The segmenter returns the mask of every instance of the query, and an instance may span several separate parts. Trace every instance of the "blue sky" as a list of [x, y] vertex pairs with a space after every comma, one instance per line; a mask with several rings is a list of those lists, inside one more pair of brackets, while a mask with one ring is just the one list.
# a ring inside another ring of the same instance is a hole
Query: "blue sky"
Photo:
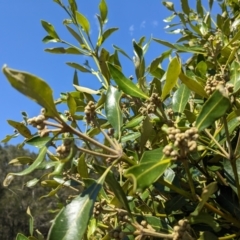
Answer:
[[[66, 65], [65, 62], [75, 62], [83, 64], [85, 60], [81, 55], [57, 55], [44, 52], [45, 48], [57, 46], [53, 44], [44, 44], [41, 39], [47, 35], [41, 25], [40, 20], [44, 20], [53, 24], [59, 36], [75, 44], [75, 40], [71, 37], [62, 23], [67, 17], [66, 13], [57, 4], [50, 0], [9, 0], [0, 2], [0, 26], [1, 30], [0, 41], [0, 65], [6, 64], [12, 68], [29, 72], [38, 76], [45, 80], [54, 89], [54, 97], [58, 98], [60, 93], [74, 90], [72, 83], [74, 69]], [[107, 0], [109, 10], [108, 21], [106, 28], [115, 27], [119, 27], [119, 30], [112, 35], [105, 43], [104, 46], [108, 51], [113, 52], [112, 43], [124, 49], [131, 56], [133, 56], [132, 39], [139, 40], [142, 35], [149, 39], [151, 35], [156, 38], [170, 41], [174, 41], [174, 36], [166, 33], [164, 29], [166, 23], [162, 20], [172, 14], [166, 9], [159, 0]], [[30, 117], [37, 116], [41, 108], [38, 105], [19, 93], [11, 87], [2, 72], [0, 74], [0, 105], [1, 109], [0, 120], [0, 140], [4, 138], [6, 134], [13, 134], [13, 128], [7, 124], [6, 120], [9, 119], [17, 121], [22, 121], [21, 112], [26, 111]], [[91, 26], [91, 37], [95, 43], [98, 35], [98, 27], [95, 15], [98, 11], [99, 0], [81, 1], [77, 0], [79, 11], [89, 19]], [[147, 57], [147, 64], [163, 52], [166, 49], [157, 43], [152, 42]], [[90, 74], [85, 74], [78, 72], [81, 86], [96, 87], [98, 83], [97, 79], [90, 76]], [[123, 64], [125, 76], [134, 75], [134, 68], [133, 63], [123, 57], [119, 58]], [[176, 9], [180, 10], [180, 1], [174, 0]], [[10, 143], [18, 143], [22, 141], [22, 138], [18, 138]]]

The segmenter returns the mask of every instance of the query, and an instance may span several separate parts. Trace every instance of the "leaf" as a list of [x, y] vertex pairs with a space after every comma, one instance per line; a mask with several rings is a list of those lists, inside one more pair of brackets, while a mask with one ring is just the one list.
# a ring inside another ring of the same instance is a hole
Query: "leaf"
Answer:
[[15, 133], [11, 135], [6, 135], [4, 139], [1, 140], [2, 143], [6, 143], [12, 139], [17, 137], [19, 134], [17, 133]]
[[86, 72], [91, 73], [91, 71], [87, 68], [86, 67], [76, 63], [70, 62], [65, 63], [69, 66], [74, 68], [82, 72]]
[[30, 145], [34, 146], [38, 148], [41, 148], [45, 146], [51, 139], [51, 137], [45, 137], [36, 136], [32, 137], [33, 138], [27, 140], [26, 143]]
[[120, 28], [109, 28], [111, 29], [107, 29], [107, 30], [103, 32], [102, 36], [99, 37], [97, 45], [100, 46], [104, 43], [104, 42], [111, 34], [119, 29]]
[[74, 15], [77, 10], [77, 5], [75, 0], [68, 0], [71, 10], [71, 11]]
[[199, 214], [204, 206], [204, 205], [208, 200], [218, 189], [218, 183], [216, 182], [212, 182], [206, 186], [203, 190], [201, 196], [201, 200], [194, 211], [189, 215], [194, 216], [200, 215]]
[[54, 220], [48, 234], [47, 240], [53, 240], [60, 239], [69, 240], [78, 239], [82, 239], [85, 233], [90, 219], [92, 215], [94, 204], [97, 198], [99, 191], [101, 190], [104, 178], [100, 178], [100, 180], [94, 183], [89, 187], [85, 190], [69, 204], [61, 210]]
[[50, 37], [51, 37], [57, 40], [61, 40], [60, 39], [55, 30], [53, 26], [54, 25], [52, 25], [49, 23], [43, 20], [41, 20], [41, 23], [44, 29], [46, 30]]
[[77, 85], [78, 87], [79, 84], [77, 71], [75, 69], [74, 74], [73, 81], [73, 85]]
[[123, 129], [126, 129], [133, 128], [140, 125], [141, 122], [143, 121], [144, 117], [143, 115], [138, 115], [136, 116], [126, 123], [124, 124]]
[[34, 162], [27, 168], [20, 172], [16, 173], [9, 173], [6, 177], [3, 183], [4, 186], [8, 186], [10, 183], [9, 181], [12, 176], [23, 176], [28, 174], [32, 172], [44, 161], [47, 150], [47, 147], [45, 146], [41, 148], [39, 152], [38, 156]]
[[46, 109], [46, 113], [48, 116], [52, 116], [56, 117], [60, 119], [58, 112], [55, 106], [52, 94], [52, 90], [48, 85], [48, 84], [41, 79], [37, 77], [26, 72], [23, 72], [8, 68], [7, 66], [3, 66], [3, 72], [12, 86], [17, 90], [37, 103]]
[[41, 179], [35, 178], [31, 180], [26, 183], [26, 186], [30, 188], [35, 186], [39, 181]]
[[153, 124], [150, 119], [149, 116], [146, 116], [142, 124], [141, 131], [140, 150], [141, 148], [142, 152], [144, 148], [146, 143], [151, 135], [153, 131]]
[[31, 138], [32, 136], [30, 131], [22, 122], [18, 122], [11, 120], [7, 120], [8, 124], [15, 128], [20, 134], [26, 138]]
[[181, 71], [181, 65], [177, 57], [174, 57], [169, 64], [169, 65], [166, 72], [166, 81], [163, 87], [161, 98], [163, 100], [165, 99], [172, 89], [176, 84], [178, 79], [178, 77]]
[[117, 84], [120, 89], [125, 93], [130, 95], [131, 96], [147, 99], [149, 98], [146, 94], [139, 89], [132, 81], [125, 77], [121, 71], [116, 67], [112, 64], [108, 62], [107, 64], [111, 75], [113, 79]]
[[117, 138], [120, 138], [121, 134], [121, 128], [123, 124], [123, 118], [121, 110], [119, 104], [120, 99], [122, 94], [119, 90], [112, 86], [109, 86], [106, 96], [105, 107], [106, 116], [108, 121], [112, 126], [114, 128], [115, 132]]
[[67, 25], [66, 26], [66, 27], [71, 34], [80, 44], [82, 47], [84, 44], [84, 43], [80, 35], [73, 29]]
[[121, 144], [122, 143], [129, 141], [133, 141], [141, 136], [141, 133], [139, 132], [134, 132], [130, 133], [126, 135], [122, 136], [121, 140]]
[[16, 165], [21, 165], [30, 164], [34, 162], [34, 161], [31, 157], [23, 156], [22, 157], [18, 157], [14, 159], [11, 160], [11, 162], [10, 160], [8, 164], [11, 165], [9, 164]]
[[16, 239], [17, 240], [28, 240], [28, 238], [22, 234], [20, 233], [18, 233]]
[[169, 166], [171, 161], [170, 159], [165, 159], [163, 161], [160, 157], [158, 161], [150, 161], [144, 162], [129, 168], [125, 171], [124, 175], [127, 177], [131, 177], [133, 181], [133, 189], [134, 193], [138, 188], [143, 189], [150, 186], [153, 183], [160, 177]]
[[145, 151], [142, 156], [140, 160], [140, 163], [143, 163], [153, 161], [157, 162], [158, 161], [164, 160], [164, 156], [165, 157], [162, 151], [164, 149], [162, 148], [158, 148], [150, 151]]
[[90, 32], [90, 24], [87, 18], [82, 14], [78, 12], [74, 13], [76, 14], [76, 19], [78, 24], [82, 26], [83, 30], [85, 31], [88, 36], [89, 36]]
[[80, 49], [75, 48], [71, 47], [67, 48], [59, 47], [55, 47], [57, 48], [48, 48], [43, 51], [45, 51], [50, 53], [59, 54], [84, 54], [85, 52]]
[[174, 8], [174, 4], [172, 2], [166, 1], [164, 1], [162, 2], [165, 7], [169, 10], [171, 11], [175, 11]]
[[78, 86], [74, 84], [73, 85], [77, 91], [84, 93], [87, 93], [92, 95], [92, 94], [96, 95], [94, 94], [99, 94], [101, 93], [97, 90], [98, 91], [89, 88]]
[[[118, 182], [115, 178], [114, 174], [110, 171], [109, 171], [106, 177], [106, 181], [110, 188], [114, 193], [114, 194], [121, 203], [123, 207], [127, 210], [130, 215], [131, 215], [131, 211], [129, 207], [128, 201], [124, 192], [122, 188]], [[102, 174], [107, 170], [103, 167], [99, 165], [94, 164], [95, 169], [101, 174]]]
[[174, 112], [182, 114], [185, 109], [186, 105], [188, 102], [190, 95], [190, 91], [188, 87], [185, 84], [181, 84], [180, 88], [176, 91], [174, 93], [172, 99], [172, 108]]
[[201, 131], [210, 126], [214, 121], [218, 119], [225, 114], [230, 105], [230, 101], [226, 95], [226, 91], [222, 86], [222, 88], [215, 91], [204, 104], [196, 120], [196, 127], [197, 127], [199, 131]]
[[78, 163], [77, 168], [79, 175], [80, 173], [81, 178], [87, 178], [89, 177], [87, 163], [86, 165], [85, 158], [85, 153], [82, 153], [80, 157], [78, 159]]
[[74, 97], [71, 96], [71, 94], [67, 93], [67, 103], [69, 110], [69, 111], [72, 117], [74, 115], [77, 109], [77, 105], [75, 101]]
[[197, 4], [196, 9], [197, 9], [197, 13], [203, 18], [204, 13], [201, 0], [197, 0]]
[[234, 88], [234, 93], [238, 91], [240, 88], [240, 65], [237, 61], [233, 61], [231, 65], [230, 72], [230, 79], [229, 83], [233, 84]]
[[175, 46], [167, 41], [162, 40], [154, 38], [153, 37], [154, 42], [155, 40], [156, 42], [168, 47], [172, 49], [176, 49]]
[[183, 12], [187, 15], [189, 15], [190, 11], [189, 5], [188, 4], [188, 0], [181, 0], [181, 4]]
[[33, 231], [34, 223], [34, 219], [32, 215], [29, 207], [27, 208], [27, 212], [26, 212], [28, 216], [29, 214], [30, 219], [29, 220], [29, 231], [31, 236], [33, 236]]
[[186, 76], [182, 71], [179, 75], [180, 80], [192, 91], [203, 97], [208, 98], [208, 96], [205, 91], [201, 84], [200, 84], [196, 81], [192, 79], [187, 76]]
[[106, 23], [107, 21], [108, 8], [105, 0], [101, 0], [100, 4], [99, 5], [100, 15], [103, 23]]
[[125, 56], [132, 61], [132, 60], [125, 52], [125, 51], [115, 45], [113, 45], [113, 48], [124, 55]]

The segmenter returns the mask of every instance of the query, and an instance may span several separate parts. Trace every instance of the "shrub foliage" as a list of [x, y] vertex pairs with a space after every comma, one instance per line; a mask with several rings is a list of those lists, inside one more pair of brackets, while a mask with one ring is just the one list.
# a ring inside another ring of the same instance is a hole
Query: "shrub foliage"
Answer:
[[[105, 0], [100, 1], [98, 18], [99, 24], [99, 36], [95, 45], [90, 37], [90, 22], [79, 10], [75, 0], [68, 0], [67, 6], [60, 0], [54, 0], [67, 14], [69, 18], [63, 21], [64, 26], [77, 41], [77, 45], [68, 43], [59, 36], [51, 23], [42, 20], [42, 25], [48, 35], [42, 39], [44, 43], [55, 42], [58, 47], [45, 49], [47, 52], [61, 54], [76, 54], [87, 57], [88, 61], [83, 65], [71, 61], [66, 64], [75, 69], [73, 80], [74, 91], [61, 94], [59, 99], [53, 100], [52, 90], [45, 81], [29, 73], [16, 70], [3, 66], [3, 73], [13, 87], [43, 107], [39, 116], [30, 118], [23, 112], [23, 122], [7, 121], [18, 131], [13, 135], [8, 136], [2, 141], [6, 142], [17, 135], [22, 135], [25, 139], [23, 144], [30, 144], [39, 148], [38, 157], [34, 160], [18, 158], [19, 163], [29, 165], [23, 171], [8, 174], [4, 181], [4, 186], [8, 186], [15, 176], [22, 176], [30, 174], [40, 167], [52, 170], [48, 174], [27, 183], [33, 186], [38, 183], [49, 189], [48, 197], [56, 196], [61, 188], [69, 188], [74, 192], [67, 197], [65, 207], [61, 205], [48, 233], [48, 240], [63, 239], [67, 240], [80, 239], [198, 239], [237, 239], [239, 235], [240, 217], [239, 149], [240, 145], [239, 118], [240, 114], [240, 80], [239, 67], [240, 8], [238, 0], [219, 0], [217, 4], [212, 0], [208, 0], [208, 6], [203, 7], [201, 0], [196, 0], [196, 9], [190, 7], [187, 0], [181, 0], [181, 11], [176, 10], [172, 2], [163, 2], [164, 6], [170, 11], [171, 15], [165, 20], [171, 33], [179, 34], [180, 38], [174, 43], [154, 38], [145, 43], [145, 37], [133, 42], [134, 55], [133, 60], [120, 48], [115, 46], [112, 52], [104, 48], [104, 42], [117, 28], [104, 29], [107, 21], [108, 9]], [[169, 48], [146, 67], [145, 57], [152, 41]], [[99, 89], [90, 89], [78, 84], [78, 72], [95, 75], [100, 84]], [[125, 76], [119, 57], [121, 53], [135, 68], [136, 80]], [[19, 233], [16, 239], [39, 239], [32, 230], [28, 238]], [[219, 13], [211, 14], [214, 4], [219, 5]], [[59, 104], [66, 106], [67, 110], [61, 113], [57, 108]], [[189, 59], [184, 63], [181, 56], [186, 52]], [[162, 68], [163, 63], [168, 64], [167, 69]]]

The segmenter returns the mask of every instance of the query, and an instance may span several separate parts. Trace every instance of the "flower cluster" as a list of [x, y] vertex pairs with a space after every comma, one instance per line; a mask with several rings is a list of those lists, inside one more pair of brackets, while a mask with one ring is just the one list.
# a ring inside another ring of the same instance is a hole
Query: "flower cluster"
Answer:
[[87, 124], [92, 125], [94, 125], [94, 121], [96, 116], [96, 111], [95, 113], [96, 108], [95, 103], [93, 101], [89, 101], [84, 110], [85, 116], [85, 117]]

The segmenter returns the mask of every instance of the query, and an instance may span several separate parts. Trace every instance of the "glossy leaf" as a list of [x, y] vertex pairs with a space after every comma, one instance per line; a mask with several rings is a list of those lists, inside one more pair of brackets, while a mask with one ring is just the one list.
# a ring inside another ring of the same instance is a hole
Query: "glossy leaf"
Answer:
[[35, 178], [31, 180], [26, 183], [26, 186], [30, 188], [35, 186], [39, 181], [39, 179], [37, 178]]
[[161, 98], [163, 101], [166, 98], [176, 84], [178, 79], [178, 77], [181, 71], [181, 65], [177, 57], [174, 57], [169, 64], [166, 73], [166, 81], [163, 87]]
[[23, 176], [28, 174], [32, 172], [44, 161], [47, 150], [47, 147], [45, 146], [41, 148], [39, 152], [38, 156], [34, 162], [27, 168], [20, 172], [16, 173], [9, 173], [6, 177], [3, 184], [4, 186], [8, 186], [10, 184], [9, 181], [10, 177], [15, 175], [16, 176]]
[[81, 49], [73, 48], [74, 47], [65, 48], [61, 47], [57, 47], [55, 48], [48, 48], [44, 50], [47, 52], [57, 54], [84, 54], [84, 51], [81, 51]]
[[205, 91], [201, 84], [200, 84], [196, 81], [192, 79], [187, 76], [186, 76], [182, 71], [179, 75], [180, 80], [192, 91], [203, 97], [207, 98], [208, 96]]
[[133, 141], [141, 136], [141, 133], [139, 132], [131, 132], [133, 133], [129, 133], [123, 136], [122, 135], [121, 142], [122, 143], [124, 143], [128, 141]]
[[108, 8], [105, 0], [101, 0], [100, 4], [99, 5], [100, 14], [101, 18], [104, 23], [108, 21], [107, 20]]
[[108, 37], [114, 32], [118, 30], [118, 28], [111, 28], [107, 29], [107, 30], [103, 32], [102, 36], [100, 36], [97, 44], [99, 46], [101, 46]]
[[125, 77], [121, 71], [116, 67], [112, 64], [108, 62], [108, 67], [111, 75], [113, 79], [117, 84], [120, 89], [125, 93], [130, 95], [131, 96], [147, 99], [149, 98], [146, 94], [139, 89], [132, 81]]
[[109, 86], [106, 96], [105, 107], [106, 116], [109, 123], [111, 124], [115, 131], [115, 133], [118, 139], [121, 135], [121, 128], [123, 124], [123, 118], [121, 110], [119, 104], [120, 99], [122, 94], [119, 90], [112, 86]]
[[234, 89], [234, 93], [238, 91], [240, 88], [240, 75], [239, 68], [240, 70], [240, 65], [237, 61], [233, 61], [231, 65], [230, 72], [230, 81], [229, 81], [232, 85], [233, 83]]
[[76, 63], [70, 62], [65, 63], [69, 66], [74, 68], [82, 72], [92, 73], [91, 72], [87, 67], [86, 69], [86, 67]]
[[170, 165], [170, 159], [166, 159], [162, 160], [160, 157], [158, 161], [147, 161], [134, 166], [127, 169], [124, 174], [127, 177], [131, 177], [133, 181], [133, 190], [135, 191], [140, 188], [141, 189], [148, 187], [158, 179]]
[[197, 127], [199, 131], [201, 131], [210, 126], [214, 121], [218, 119], [225, 114], [230, 105], [230, 102], [228, 98], [224, 89], [222, 88], [223, 89], [216, 90], [209, 98], [205, 103], [202, 108], [196, 120], [196, 127]]
[[51, 139], [51, 137], [45, 137], [35, 136], [25, 142], [28, 144], [34, 146], [38, 148], [41, 148], [45, 146]]
[[51, 37], [57, 40], [61, 40], [60, 39], [55, 30], [53, 26], [54, 25], [52, 25], [49, 23], [43, 20], [41, 20], [41, 23], [43, 27]]
[[26, 138], [31, 138], [32, 136], [30, 131], [22, 122], [18, 122], [11, 120], [7, 120], [8, 124], [15, 128], [20, 134]]
[[186, 105], [188, 102], [190, 95], [190, 91], [188, 87], [185, 84], [181, 84], [180, 88], [176, 91], [174, 93], [172, 99], [172, 108], [174, 112], [182, 114], [185, 109]]
[[140, 125], [141, 121], [142, 122], [144, 118], [144, 116], [140, 115], [138, 115], [136, 116], [126, 123], [124, 124], [123, 129], [130, 129]]
[[55, 106], [52, 94], [52, 90], [48, 85], [48, 84], [41, 79], [37, 77], [26, 72], [23, 72], [8, 68], [9, 67], [5, 66], [3, 68], [3, 72], [12, 86], [20, 92], [26, 96], [30, 98], [46, 109], [46, 114], [49, 116], [54, 116], [59, 118], [59, 115], [57, 110]]
[[22, 157], [18, 157], [14, 159], [11, 160], [11, 162], [10, 160], [8, 164], [11, 165], [9, 164], [16, 165], [21, 165], [30, 164], [34, 162], [34, 161], [31, 157], [23, 156]]
[[97, 182], [92, 184], [90, 187], [85, 190], [69, 204], [61, 210], [54, 220], [48, 234], [47, 240], [65, 239], [66, 240], [81, 239], [85, 233], [90, 219], [92, 215], [94, 204], [97, 198], [98, 194], [102, 187], [103, 181], [103, 177]]
[[162, 148], [158, 148], [150, 151], [145, 151], [143, 154], [141, 160], [140, 158], [140, 163], [145, 163], [153, 161], [157, 162], [165, 159], [163, 158], [165, 157], [162, 151], [164, 149]]
[[85, 31], [88, 36], [89, 36], [90, 32], [90, 24], [87, 18], [82, 14], [78, 12], [76, 12], [76, 18], [77, 22], [81, 27], [82, 25], [83, 30]]
[[77, 90], [80, 92], [87, 93], [92, 95], [92, 94], [96, 95], [94, 94], [100, 94], [100, 92], [89, 88], [79, 86], [75, 85], [73, 85], [76, 89]]

